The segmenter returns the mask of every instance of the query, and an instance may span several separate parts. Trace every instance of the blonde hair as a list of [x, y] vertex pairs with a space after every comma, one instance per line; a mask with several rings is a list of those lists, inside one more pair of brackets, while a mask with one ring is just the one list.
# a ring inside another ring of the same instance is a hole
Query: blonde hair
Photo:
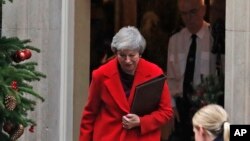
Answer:
[[226, 111], [220, 106], [216, 104], [210, 104], [208, 105], [203, 107], [197, 111], [194, 115], [192, 119], [192, 122], [194, 127], [198, 127], [200, 126], [204, 128], [208, 134], [216, 138], [217, 137], [221, 135], [223, 135], [223, 137], [224, 141], [229, 141], [230, 133], [230, 124], [228, 121], [228, 115]]

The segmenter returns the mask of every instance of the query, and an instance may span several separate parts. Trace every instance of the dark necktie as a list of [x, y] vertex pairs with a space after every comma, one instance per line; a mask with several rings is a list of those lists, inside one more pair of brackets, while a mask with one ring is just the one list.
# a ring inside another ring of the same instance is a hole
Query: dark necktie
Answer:
[[187, 58], [186, 66], [184, 75], [183, 90], [183, 96], [186, 97], [192, 93], [193, 91], [193, 84], [194, 70], [195, 66], [196, 50], [196, 37], [198, 37], [194, 34], [190, 37], [192, 38], [192, 42], [190, 46], [189, 51]]

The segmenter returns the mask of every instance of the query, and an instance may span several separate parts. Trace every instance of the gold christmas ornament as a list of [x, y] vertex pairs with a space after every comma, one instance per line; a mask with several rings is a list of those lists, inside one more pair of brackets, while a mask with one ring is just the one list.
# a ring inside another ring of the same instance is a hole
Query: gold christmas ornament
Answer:
[[5, 98], [5, 105], [6, 109], [11, 110], [9, 111], [13, 111], [15, 108], [17, 104], [16, 99], [15, 97], [11, 95], [7, 95]]

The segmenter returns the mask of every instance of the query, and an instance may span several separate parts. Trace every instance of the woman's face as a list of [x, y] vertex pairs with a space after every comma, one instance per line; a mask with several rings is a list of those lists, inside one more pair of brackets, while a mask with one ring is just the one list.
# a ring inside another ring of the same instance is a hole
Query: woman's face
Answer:
[[202, 127], [195, 128], [195, 126], [193, 129], [195, 141], [212, 141], [212, 140], [205, 131]]
[[118, 61], [123, 71], [129, 74], [134, 75], [136, 68], [140, 58], [140, 56], [139, 52], [134, 50], [124, 49], [125, 50], [121, 50], [117, 51], [117, 55]]

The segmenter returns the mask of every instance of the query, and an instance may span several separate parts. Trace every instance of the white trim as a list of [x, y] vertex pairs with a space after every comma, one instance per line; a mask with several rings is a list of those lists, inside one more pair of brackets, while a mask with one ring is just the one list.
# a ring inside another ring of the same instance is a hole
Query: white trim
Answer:
[[68, 141], [73, 140], [73, 86], [73, 79], [74, 49], [74, 0], [62, 0], [62, 5], [61, 26], [61, 58], [61, 76], [60, 82], [61, 80], [60, 91], [60, 108], [59, 127], [59, 140], [62, 141]]

